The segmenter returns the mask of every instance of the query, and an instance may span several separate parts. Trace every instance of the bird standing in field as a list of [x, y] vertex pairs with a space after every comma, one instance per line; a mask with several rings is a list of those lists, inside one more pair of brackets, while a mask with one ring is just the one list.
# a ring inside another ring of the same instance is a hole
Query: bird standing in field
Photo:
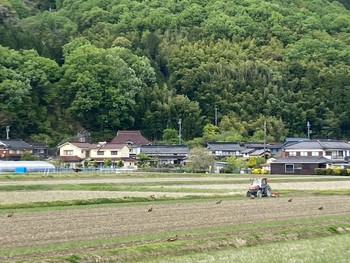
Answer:
[[288, 201], [288, 202], [292, 202], [292, 198], [291, 197]]
[[79, 168], [72, 168], [74, 172], [78, 172], [83, 171]]
[[317, 209], [319, 210], [323, 210], [323, 206], [322, 206]]
[[153, 207], [152, 207], [148, 209], [148, 212], [152, 212], [153, 211]]
[[150, 197], [152, 200], [155, 200], [155, 195], [153, 194], [151, 194]]
[[216, 204], [221, 204], [222, 200], [218, 201], [217, 200]]
[[172, 242], [177, 240], [178, 239], [178, 235], [174, 236], [176, 237], [171, 237], [167, 239], [168, 242]]
[[8, 217], [13, 217], [14, 213], [12, 211], [11, 213], [6, 216]]

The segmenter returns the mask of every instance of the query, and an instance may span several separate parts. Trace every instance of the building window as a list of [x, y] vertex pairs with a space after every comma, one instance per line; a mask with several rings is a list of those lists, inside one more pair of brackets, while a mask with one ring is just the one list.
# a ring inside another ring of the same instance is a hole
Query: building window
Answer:
[[307, 156], [307, 152], [305, 151], [301, 151], [300, 154], [300, 156]]
[[330, 151], [326, 151], [325, 154], [327, 156], [331, 156], [332, 154], [332, 152]]
[[101, 155], [100, 156], [104, 155], [104, 151], [97, 151], [97, 155]]
[[64, 153], [64, 155], [68, 156], [72, 156], [73, 154], [73, 150], [65, 150]]
[[319, 152], [315, 151], [312, 151], [312, 156], [319, 156]]
[[293, 173], [294, 171], [294, 164], [285, 164], [285, 172], [288, 173]]
[[295, 151], [291, 151], [290, 153], [289, 151], [289, 156], [296, 156], [297, 155]]
[[333, 152], [332, 153], [332, 159], [343, 159], [343, 151], [335, 151]]
[[118, 151], [111, 151], [111, 155], [118, 155]]
[[294, 164], [294, 169], [297, 170], [297, 169], [300, 170], [302, 169], [302, 164]]

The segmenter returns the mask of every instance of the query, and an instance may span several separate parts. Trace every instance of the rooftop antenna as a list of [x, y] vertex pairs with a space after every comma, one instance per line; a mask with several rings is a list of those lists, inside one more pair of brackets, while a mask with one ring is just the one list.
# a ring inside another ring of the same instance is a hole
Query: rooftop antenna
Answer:
[[6, 126], [6, 131], [7, 137], [6, 137], [8, 141], [9, 139], [10, 126]]
[[307, 133], [308, 139], [310, 139], [310, 135], [311, 131], [310, 128], [311, 126], [308, 120], [307, 122]]
[[179, 126], [179, 136], [178, 134], [179, 142], [179, 146], [181, 143], [181, 126], [182, 122], [181, 117], [178, 122]]

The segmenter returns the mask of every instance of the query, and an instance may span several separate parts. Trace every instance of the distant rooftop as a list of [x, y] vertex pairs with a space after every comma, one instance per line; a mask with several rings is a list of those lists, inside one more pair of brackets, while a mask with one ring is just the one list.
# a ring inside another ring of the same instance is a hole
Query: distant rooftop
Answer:
[[290, 149], [325, 149], [323, 150], [330, 149], [336, 149], [343, 150], [345, 149], [350, 150], [350, 145], [349, 143], [335, 140], [311, 140], [307, 141], [303, 141], [297, 142], [293, 144], [283, 146], [285, 147], [283, 148]]
[[207, 148], [212, 151], [218, 151], [222, 150], [227, 151], [242, 151], [246, 148], [242, 146], [241, 147], [240, 143], [236, 142], [208, 142], [207, 144]]
[[189, 148], [185, 145], [143, 145], [141, 148], [141, 153], [150, 154], [168, 154], [166, 153], [173, 154], [188, 154], [189, 152]]
[[6, 147], [12, 149], [31, 149], [33, 148], [32, 145], [29, 144], [20, 139], [0, 139], [0, 144], [4, 147]]
[[140, 131], [125, 131], [119, 130], [121, 131], [118, 131], [116, 136], [112, 139], [110, 143], [121, 144], [129, 144], [146, 145], [150, 144], [150, 141], [148, 140], [142, 135]]

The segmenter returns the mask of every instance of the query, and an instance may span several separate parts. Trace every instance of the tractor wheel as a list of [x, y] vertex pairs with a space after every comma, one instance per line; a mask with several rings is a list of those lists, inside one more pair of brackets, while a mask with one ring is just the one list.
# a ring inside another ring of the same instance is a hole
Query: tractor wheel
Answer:
[[246, 193], [246, 197], [250, 197], [251, 196], [250, 191], [247, 191]]
[[268, 189], [266, 191], [266, 197], [271, 197], [271, 191], [272, 190]]
[[260, 189], [258, 192], [257, 190], [256, 196], [257, 198], [261, 198], [262, 196], [262, 192]]

